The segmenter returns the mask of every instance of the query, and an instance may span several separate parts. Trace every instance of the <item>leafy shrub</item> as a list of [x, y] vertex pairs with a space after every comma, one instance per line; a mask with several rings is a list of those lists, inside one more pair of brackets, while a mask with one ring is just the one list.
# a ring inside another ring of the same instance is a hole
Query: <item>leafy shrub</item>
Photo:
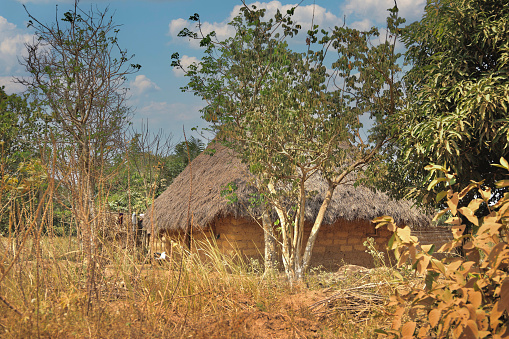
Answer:
[[[491, 189], [483, 187], [483, 182], [472, 182], [460, 192], [455, 192], [451, 187], [456, 181], [456, 177], [441, 166], [428, 166], [428, 170], [444, 172], [444, 176], [430, 184], [430, 188], [443, 181], [448, 189], [437, 194], [437, 202], [446, 197], [447, 208], [436, 215], [435, 219], [448, 212], [452, 216], [447, 220], [455, 239], [442, 246], [437, 252], [452, 253], [458, 246], [463, 246], [464, 257], [457, 256], [440, 260], [433, 257], [434, 245], [419, 245], [418, 237], [412, 236], [410, 227], [398, 228], [391, 217], [381, 217], [376, 219], [377, 227], [387, 226], [394, 233], [388, 244], [389, 249], [394, 251], [399, 267], [411, 261], [413, 269], [424, 276], [425, 288], [417, 286], [397, 290], [391, 298], [391, 305], [396, 307], [391, 327], [387, 330], [377, 330], [377, 333], [396, 338], [507, 338], [509, 334], [509, 249], [507, 237], [509, 221], [509, 193], [505, 193], [496, 204], [490, 205], [489, 201], [492, 196]], [[469, 202], [468, 206], [459, 207], [460, 201], [471, 191], [477, 193], [476, 198]], [[466, 226], [462, 221], [462, 217], [475, 225], [476, 234], [463, 234]], [[489, 210], [485, 217], [477, 217], [476, 212], [481, 205]], [[509, 180], [497, 181], [497, 188], [509, 187]], [[496, 165], [509, 170], [509, 165], [505, 159], [501, 159], [501, 165]]]

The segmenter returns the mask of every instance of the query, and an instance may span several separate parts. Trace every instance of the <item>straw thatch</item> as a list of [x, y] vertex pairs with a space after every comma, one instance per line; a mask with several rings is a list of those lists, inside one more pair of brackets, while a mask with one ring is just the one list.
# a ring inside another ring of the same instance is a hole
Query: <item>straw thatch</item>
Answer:
[[[256, 191], [252, 185], [253, 179], [246, 166], [234, 155], [233, 151], [217, 143], [208, 147], [216, 152], [211, 156], [207, 151], [199, 155], [154, 202], [145, 213], [145, 219], [144, 226], [149, 233], [158, 233], [162, 231], [173, 231], [184, 230], [187, 224], [189, 208], [193, 227], [203, 228], [211, 224], [215, 219], [228, 216], [241, 217], [249, 217], [253, 214], [248, 213], [249, 199]], [[349, 185], [340, 185], [336, 189], [324, 219], [324, 224], [332, 224], [340, 218], [348, 220], [355, 220], [359, 219], [370, 220], [383, 215], [390, 215], [399, 223], [403, 223], [416, 227], [427, 227], [430, 223], [430, 218], [412, 206], [412, 202], [391, 200], [385, 193], [375, 192], [365, 187]], [[306, 219], [312, 221], [317, 214], [328, 186], [317, 176], [307, 183], [306, 189], [318, 193], [313, 195], [307, 200], [306, 211]], [[232, 181], [237, 187], [236, 195], [239, 200], [235, 203], [229, 203], [227, 199], [221, 195], [221, 191]], [[190, 178], [191, 171], [193, 175], [192, 188]]]

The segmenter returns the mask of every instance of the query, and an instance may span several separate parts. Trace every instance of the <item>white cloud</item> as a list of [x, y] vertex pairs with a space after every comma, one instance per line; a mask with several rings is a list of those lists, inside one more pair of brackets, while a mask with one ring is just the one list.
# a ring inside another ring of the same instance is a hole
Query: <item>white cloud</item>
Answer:
[[13, 77], [9, 76], [0, 76], [0, 87], [5, 85], [5, 92], [8, 94], [19, 93], [23, 92], [26, 88], [22, 85], [18, 83], [14, 82], [14, 81]]
[[367, 31], [371, 28], [373, 27], [373, 22], [372, 24], [371, 20], [366, 18], [360, 21], [353, 22], [353, 23], [349, 25], [349, 27], [362, 31]]
[[[205, 35], [215, 30], [218, 40], [223, 40], [233, 35], [234, 33], [234, 29], [226, 24], [230, 20], [219, 23], [215, 23], [203, 22], [201, 27], [201, 31]], [[169, 29], [168, 34], [174, 39], [182, 39], [177, 36], [180, 31], [185, 28], [189, 29], [191, 31], [196, 31], [196, 23], [180, 18], [171, 21], [169, 25]], [[189, 39], [188, 41], [190, 46], [194, 48], [200, 48], [199, 39]]]
[[4, 17], [0, 16], [0, 73], [8, 74], [9, 73], [18, 73], [22, 71], [22, 67], [19, 63], [18, 58], [26, 55], [26, 49], [24, 44], [32, 41], [33, 35], [25, 33], [14, 24], [8, 22]]
[[177, 37], [178, 34], [182, 29], [191, 27], [190, 22], [182, 18], [178, 18], [180, 19], [175, 19], [170, 22], [169, 26], [169, 30], [168, 34], [173, 37]]
[[134, 81], [130, 82], [130, 87], [133, 94], [137, 96], [156, 90], [160, 90], [160, 88], [152, 81], [144, 75], [137, 75]]
[[135, 126], [143, 121], [147, 121], [152, 126], [159, 126], [168, 130], [173, 129], [178, 131], [181, 130], [181, 126], [178, 128], [174, 128], [175, 125], [182, 125], [184, 124], [189, 127], [194, 124], [200, 124], [204, 122], [201, 119], [199, 110], [204, 107], [202, 102], [188, 104], [179, 102], [173, 103], [152, 101], [141, 108], [137, 109], [133, 118]]
[[[194, 57], [186, 56], [188, 55], [183, 55], [180, 61], [183, 68], [186, 69], [192, 64], [194, 63], [198, 64], [199, 62], [198, 58]], [[173, 70], [174, 75], [177, 77], [183, 77], [185, 74], [183, 70], [179, 68], [174, 67]]]
[[[384, 24], [389, 13], [387, 9], [394, 7], [394, 0], [346, 0], [346, 2], [342, 8], [347, 16], [353, 15], [359, 18], [369, 18], [378, 24]], [[423, 13], [426, 2], [426, 0], [399, 0], [397, 3], [400, 16], [407, 19], [408, 22], [418, 20]]]
[[[385, 27], [386, 19], [389, 13], [387, 9], [394, 7], [394, 0], [345, 0], [345, 4], [341, 8], [346, 16], [347, 22], [351, 22], [350, 27], [363, 30], [367, 30], [374, 26], [380, 26]], [[321, 6], [317, 5], [306, 5], [297, 7], [293, 16], [293, 21], [301, 25], [302, 29], [301, 33], [292, 41], [299, 43], [304, 43], [305, 37], [305, 32], [311, 28], [312, 24], [317, 24], [322, 28], [327, 30], [343, 24], [343, 15], [338, 16]], [[243, 5], [236, 5], [230, 13], [229, 17], [220, 23], [201, 22], [201, 31], [205, 34], [215, 31], [219, 40], [223, 40], [231, 36], [235, 33], [232, 27], [227, 24], [239, 13]], [[399, 15], [411, 22], [420, 18], [424, 11], [426, 0], [398, 0]], [[266, 9], [265, 18], [272, 18], [278, 9], [283, 15], [296, 4], [287, 4], [283, 5], [280, 1], [275, 0], [268, 2], [261, 2], [259, 1], [247, 4], [250, 8], [253, 4], [259, 9]], [[187, 28], [192, 31], [196, 31], [196, 23], [181, 18], [170, 21], [168, 34], [172, 37], [173, 40], [178, 39], [177, 35], [182, 29]], [[188, 42], [191, 47], [195, 48], [199, 48], [199, 40], [191, 39]]]
[[[304, 33], [311, 28], [312, 23], [317, 24], [324, 29], [331, 28], [342, 23], [342, 19], [333, 14], [325, 8], [318, 5], [297, 6], [293, 17], [293, 21], [301, 25]], [[230, 13], [229, 17], [221, 23], [216, 22], [212, 23], [205, 21], [201, 23], [201, 30], [205, 35], [215, 30], [218, 40], [223, 40], [234, 35], [235, 33], [234, 29], [228, 24], [233, 18], [239, 14], [243, 5], [236, 5]], [[250, 8], [253, 4], [258, 9], [266, 9], [265, 18], [269, 18], [274, 17], [278, 8], [284, 16], [287, 11], [296, 6], [291, 4], [282, 5], [280, 1], [271, 1], [269, 2], [255, 2], [247, 4]], [[183, 28], [187, 28], [192, 31], [196, 31], [196, 23], [179, 18], [170, 22], [168, 34], [174, 39], [178, 39], [177, 35]], [[199, 48], [199, 40], [190, 39], [188, 44], [194, 48]], [[298, 39], [302, 44], [305, 40], [305, 34], [300, 34]]]

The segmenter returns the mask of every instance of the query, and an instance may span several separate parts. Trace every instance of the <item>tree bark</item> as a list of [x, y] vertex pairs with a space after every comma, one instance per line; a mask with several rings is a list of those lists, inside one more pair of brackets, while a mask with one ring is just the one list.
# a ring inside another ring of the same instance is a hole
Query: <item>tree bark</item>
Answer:
[[313, 248], [320, 228], [322, 224], [325, 213], [329, 205], [336, 186], [329, 180], [329, 187], [324, 200], [321, 206], [317, 216], [314, 223], [305, 248], [301, 266], [302, 272], [306, 271], [309, 265], [312, 253]]
[[265, 272], [269, 272], [277, 269], [277, 261], [276, 240], [274, 231], [271, 219], [267, 210], [262, 216], [262, 222], [264, 233], [265, 254], [264, 258], [264, 262]]

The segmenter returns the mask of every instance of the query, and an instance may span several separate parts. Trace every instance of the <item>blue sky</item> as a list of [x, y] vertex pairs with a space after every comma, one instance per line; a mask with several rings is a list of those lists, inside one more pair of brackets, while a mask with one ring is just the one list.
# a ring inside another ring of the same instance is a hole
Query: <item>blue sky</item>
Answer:
[[[200, 14], [204, 30], [215, 30], [220, 38], [225, 38], [231, 33], [227, 24], [235, 15], [242, 4], [241, 0], [160, 0], [144, 1], [128, 0], [94, 1], [82, 0], [79, 5], [85, 9], [96, 4], [100, 10], [109, 6], [109, 11], [114, 14], [114, 21], [120, 25], [119, 45], [135, 56], [132, 61], [142, 65], [141, 70], [129, 78], [127, 84], [130, 88], [130, 98], [128, 103], [134, 110], [132, 121], [134, 128], [141, 126], [142, 121], [147, 122], [150, 130], [156, 131], [160, 129], [167, 134], [172, 134], [174, 143], [181, 140], [183, 125], [188, 137], [197, 133], [190, 131], [192, 127], [205, 127], [206, 125], [200, 118], [199, 110], [205, 104], [191, 93], [182, 93], [178, 88], [186, 84], [186, 78], [170, 66], [172, 53], [179, 52], [184, 64], [197, 60], [202, 56], [202, 52], [195, 43], [176, 36], [181, 29], [193, 25], [187, 19], [194, 13]], [[40, 21], [46, 23], [54, 22], [56, 5], [60, 15], [72, 7], [74, 1], [34, 0], [0, 0], [0, 86], [4, 84], [7, 93], [20, 93], [24, 89], [11, 81], [13, 76], [27, 76], [23, 68], [17, 60], [25, 54], [24, 42], [32, 41], [32, 30], [27, 28], [28, 15], [22, 5], [25, 4], [29, 12]], [[373, 26], [385, 27], [386, 9], [394, 6], [394, 0], [345, 0], [341, 1], [321, 0], [304, 0], [296, 11], [295, 18], [305, 30], [310, 27], [313, 10], [315, 23], [325, 28], [343, 24], [344, 16], [349, 26], [361, 29], [367, 29]], [[400, 14], [410, 22], [421, 19], [426, 0], [399, 0]], [[275, 12], [277, 7], [285, 11], [297, 2], [281, 0], [282, 1], [252, 2], [246, 4], [256, 4], [258, 8], [267, 8], [267, 16]], [[303, 34], [289, 45], [298, 50], [305, 38]]]

